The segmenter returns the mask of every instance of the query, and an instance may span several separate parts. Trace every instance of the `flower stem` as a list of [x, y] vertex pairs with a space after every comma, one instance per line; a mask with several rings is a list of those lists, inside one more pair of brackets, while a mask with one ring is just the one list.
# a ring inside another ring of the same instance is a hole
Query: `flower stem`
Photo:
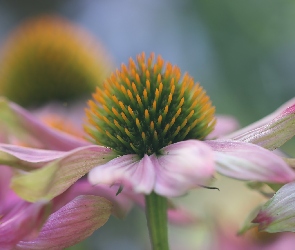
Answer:
[[168, 239], [167, 215], [167, 198], [160, 196], [155, 193], [150, 194], [145, 196], [146, 206], [146, 215], [149, 232], [151, 244], [153, 250], [169, 250]]

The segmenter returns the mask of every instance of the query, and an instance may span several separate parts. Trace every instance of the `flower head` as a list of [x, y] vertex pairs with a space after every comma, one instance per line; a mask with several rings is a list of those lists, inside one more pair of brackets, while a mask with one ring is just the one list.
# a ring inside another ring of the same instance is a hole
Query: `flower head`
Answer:
[[[86, 132], [91, 136], [94, 143], [108, 147], [121, 156], [95, 170], [103, 173], [103, 182], [112, 183], [119, 179], [123, 185], [130, 185], [139, 192], [148, 193], [154, 190], [163, 195], [174, 195], [182, 193], [189, 187], [201, 185], [212, 177], [213, 169], [213, 159], [210, 147], [198, 141], [203, 139], [213, 130], [215, 122], [214, 111], [209, 98], [200, 86], [194, 82], [193, 78], [186, 74], [181, 78], [181, 73], [179, 68], [168, 63], [164, 66], [164, 61], [159, 55], [155, 61], [154, 54], [147, 59], [143, 53], [137, 57], [137, 63], [130, 59], [128, 66], [124, 65], [107, 79], [102, 89], [99, 86], [93, 96], [94, 100], [89, 101], [89, 107], [86, 111], [89, 123], [85, 128]], [[189, 162], [195, 162], [198, 167], [193, 168]], [[109, 171], [115, 167], [118, 171]], [[130, 178], [130, 174], [138, 176]]]
[[130, 154], [137, 154], [143, 157], [144, 155], [161, 154], [161, 149], [170, 144], [190, 139], [204, 139], [212, 130], [214, 126], [214, 111], [209, 98], [199, 84], [195, 85], [194, 79], [186, 73], [181, 80], [181, 73], [179, 68], [168, 63], [164, 66], [164, 61], [159, 55], [154, 63], [154, 53], [147, 60], [144, 53], [137, 57], [137, 63], [130, 59], [128, 67], [123, 64], [120, 71], [118, 70], [109, 77], [102, 88], [98, 87], [95, 94], [93, 95], [94, 101], [89, 101], [89, 108], [87, 112], [88, 119], [91, 126], [85, 126], [86, 130], [93, 139], [96, 144], [103, 145], [111, 148], [116, 151], [121, 155]]
[[[214, 172], [214, 165], [220, 173], [237, 179], [263, 181], [282, 183], [294, 180], [295, 174], [284, 160], [260, 146], [240, 140], [236, 136], [232, 136], [228, 139], [221, 139], [213, 141], [203, 141], [213, 129], [215, 123], [214, 110], [208, 97], [199, 85], [195, 85], [193, 79], [186, 74], [181, 80], [180, 70], [168, 62], [164, 68], [164, 60], [159, 56], [154, 63], [154, 54], [146, 59], [144, 53], [137, 57], [136, 64], [131, 58], [128, 66], [122, 65], [121, 70], [117, 70], [105, 83], [103, 88], [98, 88], [86, 111], [89, 123], [85, 128], [86, 132], [91, 136], [93, 143], [109, 147], [120, 156], [103, 165], [90, 170], [89, 179], [93, 184], [104, 183], [112, 184], [119, 183], [126, 186], [130, 186], [137, 192], [148, 194], [153, 191], [160, 195], [167, 196], [175, 196], [183, 194], [190, 188], [206, 184], [211, 178]], [[275, 145], [281, 145], [281, 141], [285, 141], [293, 136], [294, 107], [285, 107], [261, 125], [257, 124], [258, 129], [239, 132], [242, 139], [244, 134], [257, 138], [261, 142], [266, 141]]]
[[[149, 194], [153, 192], [163, 196], [178, 196], [184, 194], [191, 188], [205, 185], [212, 179], [215, 169], [222, 174], [236, 179], [275, 183], [286, 183], [295, 179], [295, 173], [284, 159], [268, 150], [278, 147], [291, 138], [295, 133], [293, 126], [295, 116], [294, 99], [271, 115], [252, 126], [224, 139], [222, 136], [217, 140], [203, 140], [213, 128], [215, 121], [213, 114], [214, 110], [208, 98], [200, 87], [194, 84], [191, 78], [187, 74], [180, 80], [181, 75], [178, 68], [169, 64], [164, 69], [164, 62], [160, 57], [154, 62], [153, 55], [146, 60], [143, 54], [137, 57], [137, 64], [131, 60], [128, 67], [123, 65], [121, 71], [117, 71], [105, 82], [104, 89], [99, 87], [94, 95], [94, 101], [89, 101], [89, 108], [87, 114], [89, 123], [85, 127], [93, 142], [100, 145], [90, 147], [97, 152], [97, 160], [85, 154], [83, 160], [91, 165], [89, 179], [92, 184], [119, 184], [130, 188], [138, 193]], [[83, 147], [90, 144], [57, 131], [48, 130], [44, 124], [36, 122], [29, 114], [16, 105], [2, 101], [0, 119], [3, 136], [11, 135], [12, 130], [25, 137], [32, 136], [50, 147], [44, 147], [59, 150], [70, 150], [82, 146], [81, 150], [72, 151], [73, 155], [79, 153], [84, 154]]]
[[65, 101], [71, 101], [89, 94], [95, 90], [95, 86], [101, 84], [106, 76], [108, 76], [112, 69], [112, 63], [108, 55], [97, 41], [88, 33], [76, 25], [62, 18], [54, 16], [42, 16], [27, 21], [20, 25], [8, 38], [1, 51], [0, 68], [0, 93], [5, 96], [18, 103], [25, 106], [40, 105], [52, 100]]

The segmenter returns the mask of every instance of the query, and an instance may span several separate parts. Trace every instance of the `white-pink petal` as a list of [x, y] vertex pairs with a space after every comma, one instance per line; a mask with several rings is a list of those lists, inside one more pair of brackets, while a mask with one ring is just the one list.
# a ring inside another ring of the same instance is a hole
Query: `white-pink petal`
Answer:
[[295, 232], [295, 182], [293, 182], [285, 185], [275, 193], [273, 197], [263, 206], [256, 217], [252, 222], [259, 224], [259, 229], [268, 232], [272, 233], [290, 231]]
[[214, 158], [212, 149], [203, 142], [195, 140], [189, 140], [176, 143], [163, 148], [160, 155], [154, 154], [150, 156], [146, 155], [141, 159], [136, 155], [126, 155], [116, 158], [105, 164], [97, 167], [91, 170], [88, 176], [89, 180], [92, 184], [121, 184], [139, 193], [149, 194], [153, 191], [160, 195], [167, 196], [177, 196], [185, 194], [190, 189], [202, 185], [206, 185], [211, 178], [214, 172]]
[[109, 185], [118, 184], [123, 185], [134, 190], [135, 192], [149, 194], [152, 190], [154, 186], [155, 178], [155, 172], [154, 167], [151, 161], [149, 156], [145, 155], [141, 160], [136, 154], [129, 154], [114, 159], [103, 165], [98, 166], [91, 170], [88, 176], [90, 183], [95, 184], [111, 184]]
[[[25, 170], [29, 168], [34, 169], [42, 165], [38, 164], [34, 163], [44, 163], [55, 160], [68, 154], [68, 152], [57, 151], [51, 150], [46, 150], [31, 148], [20, 146], [0, 143], [0, 163], [4, 165], [8, 165]], [[24, 163], [28, 161], [28, 164]]]
[[161, 150], [161, 155], [157, 156], [153, 154], [150, 157], [152, 162], [155, 167], [156, 175], [156, 180], [154, 190], [157, 194], [169, 197], [184, 195], [189, 189], [203, 185], [206, 185], [211, 180], [214, 173], [214, 156], [211, 148], [203, 142], [195, 140], [188, 140], [169, 145]]
[[233, 178], [244, 180], [278, 183], [286, 183], [295, 180], [295, 173], [282, 158], [272, 152], [253, 144], [228, 140], [219, 140], [214, 141], [207, 141], [206, 143], [211, 146], [215, 153], [216, 167], [217, 171], [223, 175]]
[[111, 213], [112, 206], [110, 202], [104, 198], [90, 195], [79, 196], [56, 212], [52, 214], [42, 228], [41, 232], [36, 239], [28, 241], [20, 241], [15, 249], [40, 250], [46, 249], [55, 250], [59, 250], [73, 245], [83, 240], [88, 237], [97, 229], [106, 223]]
[[279, 116], [287, 109], [295, 104], [295, 98], [292, 98], [292, 99], [285, 103], [277, 109], [272, 113], [253, 123], [231, 134], [226, 138], [232, 138], [238, 136], [247, 132], [255, 129], [262, 126], [266, 125], [278, 116]]

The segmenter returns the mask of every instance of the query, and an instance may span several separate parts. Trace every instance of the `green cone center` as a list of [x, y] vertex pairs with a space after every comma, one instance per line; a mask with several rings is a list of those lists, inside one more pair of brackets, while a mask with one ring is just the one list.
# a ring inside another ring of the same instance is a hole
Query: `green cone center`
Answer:
[[88, 102], [89, 107], [86, 111], [89, 123], [85, 128], [86, 132], [90, 135], [94, 143], [109, 147], [116, 151], [121, 155], [130, 154], [137, 154], [141, 156], [148, 154], [159, 153], [160, 149], [175, 142], [191, 139], [204, 139], [212, 130], [215, 124], [214, 111], [209, 98], [199, 84], [195, 84], [193, 78], [186, 74], [181, 78], [181, 73], [179, 68], [168, 63], [164, 66], [164, 61], [159, 55], [155, 63], [153, 53], [146, 61], [144, 53], [137, 57], [136, 63], [131, 58], [128, 66], [122, 65], [121, 70], [117, 70], [110, 78], [105, 81], [103, 88], [98, 88], [92, 99]]

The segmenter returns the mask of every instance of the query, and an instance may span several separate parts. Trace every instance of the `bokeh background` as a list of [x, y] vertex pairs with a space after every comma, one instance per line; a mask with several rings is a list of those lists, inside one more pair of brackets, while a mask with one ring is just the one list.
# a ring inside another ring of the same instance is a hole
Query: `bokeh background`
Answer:
[[[114, 60], [117, 67], [123, 62], [143, 51], [147, 53], [154, 52], [162, 55], [164, 59], [178, 65], [183, 72], [187, 71], [204, 87], [211, 98], [218, 114], [227, 114], [236, 117], [242, 126], [250, 123], [266, 115], [294, 96], [295, 90], [295, 1], [255, 0], [222, 0], [201, 1], [187, 0], [140, 1], [130, 0], [123, 1], [117, 0], [108, 1], [98, 0], [64, 0], [36, 1], [0, 0], [0, 44], [3, 44], [12, 30], [29, 18], [45, 14], [57, 14], [83, 27], [102, 43]], [[243, 185], [231, 180], [219, 178], [216, 184], [222, 191], [203, 190], [197, 191], [177, 202], [188, 205], [189, 209], [199, 215], [208, 215], [209, 210], [226, 221], [244, 218], [251, 207], [250, 202], [259, 203], [260, 196], [254, 192], [246, 192]], [[143, 212], [139, 209], [135, 209], [123, 222], [113, 218], [90, 238], [71, 249], [135, 249], [148, 249], [148, 241]], [[188, 231], [171, 228], [171, 234], [178, 236], [182, 234], [194, 240], [208, 238], [208, 234], [197, 233], [199, 229], [193, 228]], [[290, 141], [284, 148], [288, 154], [294, 155], [294, 142]], [[243, 199], [236, 199], [242, 195]]]

